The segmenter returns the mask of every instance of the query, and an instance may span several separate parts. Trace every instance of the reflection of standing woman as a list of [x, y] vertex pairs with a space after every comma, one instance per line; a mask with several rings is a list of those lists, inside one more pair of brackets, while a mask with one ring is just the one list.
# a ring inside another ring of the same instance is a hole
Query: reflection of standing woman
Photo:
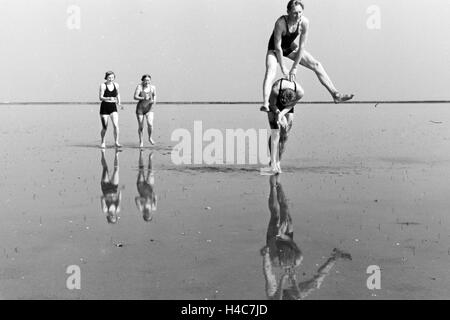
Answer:
[[101, 189], [103, 194], [101, 198], [101, 202], [102, 210], [106, 215], [108, 223], [115, 224], [118, 220], [118, 213], [120, 212], [121, 192], [119, 189], [119, 161], [118, 154], [120, 151], [116, 149], [114, 160], [114, 169], [113, 173], [111, 177], [109, 176], [108, 167], [105, 158], [105, 152], [103, 149], [101, 156], [102, 171], [101, 182]]
[[101, 148], [105, 148], [105, 136], [108, 124], [109, 117], [111, 117], [113, 125], [114, 131], [115, 147], [122, 147], [119, 143], [119, 134], [118, 119], [117, 104], [121, 105], [120, 104], [119, 86], [115, 81], [115, 75], [113, 71], [108, 71], [105, 75], [105, 82], [100, 85], [99, 98], [101, 102], [100, 111], [100, 116], [102, 125], [101, 136]]
[[154, 186], [154, 176], [152, 168], [152, 153], [149, 154], [148, 162], [147, 175], [145, 175], [144, 164], [142, 156], [142, 150], [140, 150], [139, 159], [139, 171], [137, 179], [137, 188], [139, 195], [135, 198], [135, 202], [138, 209], [142, 214], [144, 220], [148, 222], [152, 220], [154, 211], [156, 211], [157, 205], [157, 197], [155, 193]]
[[142, 82], [136, 88], [134, 96], [134, 99], [138, 101], [136, 108], [136, 113], [138, 124], [138, 128], [139, 142], [141, 149], [143, 146], [143, 139], [144, 117], [147, 121], [147, 126], [149, 141], [153, 146], [154, 142], [152, 138], [153, 122], [154, 115], [153, 111], [153, 107], [156, 102], [156, 90], [155, 86], [151, 85], [151, 76], [147, 74], [144, 74], [141, 79]]

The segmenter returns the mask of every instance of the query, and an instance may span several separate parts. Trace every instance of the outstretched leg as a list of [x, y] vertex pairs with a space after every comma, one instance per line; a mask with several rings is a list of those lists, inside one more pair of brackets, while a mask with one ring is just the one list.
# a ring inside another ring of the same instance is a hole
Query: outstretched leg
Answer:
[[[333, 98], [334, 102], [337, 103], [347, 101], [353, 98], [354, 94], [341, 94], [335, 87], [322, 64], [318, 61], [308, 52], [304, 50], [304, 53], [300, 62], [301, 65], [313, 71], [317, 76], [322, 85], [326, 88]], [[290, 59], [294, 59], [295, 53], [291, 53], [289, 56]]]
[[303, 299], [307, 297], [313, 290], [320, 288], [321, 285], [325, 278], [330, 272], [333, 267], [339, 259], [346, 260], [352, 260], [351, 255], [336, 248], [332, 252], [330, 258], [321, 266], [319, 268], [316, 273], [311, 279], [298, 284], [298, 286], [300, 293], [300, 298]]

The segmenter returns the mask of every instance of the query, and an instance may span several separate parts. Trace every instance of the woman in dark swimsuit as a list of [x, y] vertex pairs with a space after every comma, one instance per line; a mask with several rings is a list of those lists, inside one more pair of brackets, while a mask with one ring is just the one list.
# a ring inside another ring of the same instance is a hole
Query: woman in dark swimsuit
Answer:
[[117, 148], [122, 146], [119, 143], [119, 135], [118, 118], [117, 105], [120, 105], [120, 99], [119, 86], [115, 81], [115, 75], [113, 71], [108, 71], [105, 75], [105, 82], [101, 83], [99, 93], [99, 98], [101, 102], [100, 111], [100, 115], [102, 127], [101, 134], [101, 147], [103, 150], [106, 146], [105, 141], [105, 135], [107, 130], [109, 117], [111, 117], [113, 125], [114, 131], [115, 147]]
[[153, 125], [153, 121], [154, 117], [153, 108], [156, 102], [156, 90], [155, 86], [151, 85], [151, 76], [147, 74], [144, 74], [141, 79], [142, 82], [136, 88], [134, 96], [134, 99], [138, 101], [136, 108], [136, 115], [138, 124], [139, 145], [141, 149], [143, 146], [143, 138], [144, 118], [148, 119], [147, 120], [147, 125], [149, 141], [153, 146], [154, 142], [152, 138]]
[[[278, 62], [284, 76], [289, 77], [289, 80], [295, 80], [297, 69], [299, 64], [315, 72], [322, 85], [326, 87], [336, 103], [346, 101], [353, 98], [353, 94], [341, 94], [334, 86], [331, 80], [323, 67], [310, 53], [305, 50], [305, 45], [307, 37], [309, 25], [309, 20], [303, 16], [304, 4], [298, 0], [290, 0], [287, 6], [287, 15], [281, 17], [277, 20], [271, 37], [269, 41], [266, 57], [266, 70], [263, 85], [263, 105], [259, 110], [269, 112], [269, 98], [271, 87], [276, 75], [277, 67]], [[284, 64], [283, 57], [286, 57], [294, 61], [289, 72]]]

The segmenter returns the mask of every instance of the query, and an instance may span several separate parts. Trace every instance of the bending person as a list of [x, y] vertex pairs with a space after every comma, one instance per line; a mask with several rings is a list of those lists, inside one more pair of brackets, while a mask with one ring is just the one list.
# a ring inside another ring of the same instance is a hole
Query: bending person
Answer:
[[[315, 72], [320, 82], [328, 91], [331, 95], [335, 103], [343, 102], [353, 98], [354, 94], [341, 94], [335, 87], [321, 63], [314, 58], [310, 53], [305, 50], [308, 33], [309, 21], [303, 14], [304, 6], [302, 2], [297, 0], [289, 0], [287, 7], [287, 15], [282, 16], [276, 21], [273, 32], [269, 41], [266, 56], [266, 70], [263, 85], [263, 105], [260, 111], [268, 111], [270, 89], [273, 81], [276, 75], [277, 67], [279, 63], [282, 74], [291, 80], [295, 80], [297, 69], [299, 64]], [[282, 57], [286, 57], [293, 61], [292, 68], [288, 71]]]
[[303, 96], [304, 92], [302, 88], [297, 82], [287, 80], [282, 78], [278, 80], [273, 84], [269, 100], [270, 104], [269, 105], [268, 119], [271, 130], [271, 135], [269, 139], [270, 161], [270, 167], [261, 169], [261, 174], [276, 174], [282, 172], [280, 163], [282, 155], [284, 152], [289, 133], [292, 127], [294, 116], [294, 107]]
[[134, 99], [138, 101], [136, 108], [136, 115], [138, 123], [138, 127], [139, 145], [141, 149], [143, 146], [143, 138], [144, 118], [146, 118], [149, 142], [153, 145], [155, 141], [152, 139], [153, 123], [154, 115], [153, 108], [156, 102], [156, 90], [155, 86], [151, 85], [151, 76], [147, 74], [144, 74], [141, 79], [142, 82], [136, 88], [134, 95]]
[[103, 150], [106, 146], [105, 141], [105, 135], [107, 130], [109, 117], [111, 117], [113, 125], [114, 130], [115, 148], [121, 147], [119, 140], [119, 135], [118, 116], [117, 105], [120, 104], [120, 99], [119, 86], [115, 81], [115, 74], [111, 71], [107, 71], [104, 78], [106, 81], [100, 85], [99, 98], [101, 102], [100, 111], [100, 115], [102, 127], [101, 134], [101, 147]]

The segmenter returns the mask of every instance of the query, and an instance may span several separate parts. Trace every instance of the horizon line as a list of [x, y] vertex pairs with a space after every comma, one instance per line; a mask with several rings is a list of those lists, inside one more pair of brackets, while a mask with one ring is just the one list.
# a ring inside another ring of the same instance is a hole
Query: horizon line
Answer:
[[[430, 99], [432, 100], [358, 100], [342, 102], [337, 104], [417, 104], [430, 103], [435, 104], [446, 103], [450, 103], [450, 100], [437, 100]], [[250, 105], [262, 105], [262, 102], [252, 101], [161, 101], [156, 104], [171, 105], [235, 105], [239, 104]], [[53, 102], [40, 101], [28, 102], [21, 102], [19, 101], [15, 102], [5, 101], [0, 103], [0, 105], [99, 105], [101, 102], [94, 102], [90, 101], [86, 102], [63, 102], [59, 101]], [[335, 104], [334, 101], [301, 101], [296, 104]], [[120, 105], [133, 105], [138, 102], [126, 101]]]

